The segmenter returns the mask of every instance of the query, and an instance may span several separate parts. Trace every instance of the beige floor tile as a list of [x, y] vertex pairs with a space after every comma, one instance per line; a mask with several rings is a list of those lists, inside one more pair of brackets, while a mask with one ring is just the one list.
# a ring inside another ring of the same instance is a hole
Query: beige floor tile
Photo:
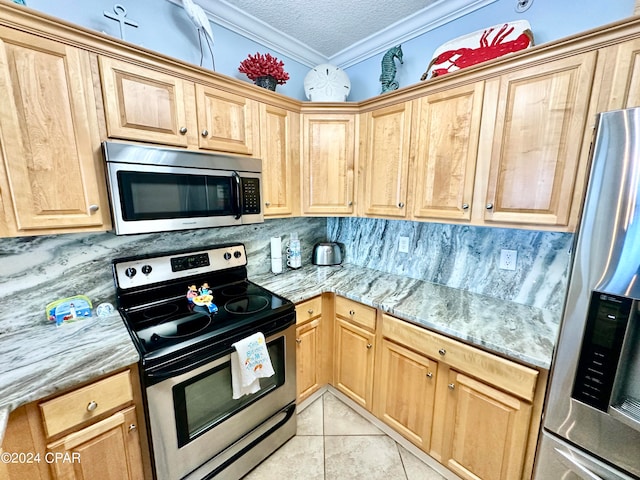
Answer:
[[366, 436], [324, 436], [325, 446], [325, 480], [406, 480], [403, 465], [395, 441], [386, 436], [370, 435]]
[[321, 397], [306, 407], [303, 411], [298, 414], [297, 421], [297, 435], [323, 435], [323, 401]]
[[246, 476], [243, 480], [287, 480], [291, 479], [310, 480], [324, 480], [324, 455], [323, 436], [295, 436]]
[[324, 435], [339, 435], [343, 436], [352, 435], [384, 435], [384, 433], [352, 409], [343, 403], [330, 393], [325, 393], [323, 397], [324, 421]]
[[398, 444], [398, 448], [406, 474], [407, 480], [446, 480], [444, 477], [427, 465], [421, 460], [404, 448]]

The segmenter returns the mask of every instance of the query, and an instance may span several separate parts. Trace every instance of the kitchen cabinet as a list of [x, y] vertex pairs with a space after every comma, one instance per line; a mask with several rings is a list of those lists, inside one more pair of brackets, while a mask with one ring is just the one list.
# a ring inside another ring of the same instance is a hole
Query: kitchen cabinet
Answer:
[[483, 127], [480, 142], [489, 148], [479, 148], [478, 168], [486, 169], [487, 177], [483, 219], [486, 224], [502, 223], [509, 224], [549, 226], [562, 229], [575, 228], [581, 202], [581, 182], [577, 177], [582, 163], [587, 162], [587, 152], [582, 151], [582, 141], [586, 125], [597, 52], [587, 52], [506, 73], [486, 82], [482, 119]]
[[296, 305], [296, 342], [297, 346], [296, 363], [297, 403], [299, 403], [323, 386], [322, 375], [322, 302], [321, 297], [319, 296]]
[[599, 54], [599, 60], [603, 65], [602, 71], [603, 81], [598, 93], [599, 101], [597, 111], [599, 112], [640, 106], [640, 39], [635, 39], [604, 48]]
[[29, 235], [33, 234], [109, 230], [110, 220], [100, 145], [100, 139], [89, 57], [88, 52], [50, 40], [0, 26], [0, 106], [0, 141], [2, 148], [0, 167], [0, 205], [4, 208], [0, 219], [0, 232], [4, 235]]
[[264, 216], [269, 217], [285, 217], [299, 214], [300, 194], [299, 196], [300, 180], [299, 170], [300, 166], [300, 119], [298, 113], [290, 110], [265, 104], [260, 104], [260, 128], [262, 167], [262, 199], [264, 207]]
[[183, 79], [179, 77], [127, 62], [100, 56], [99, 61], [108, 137], [185, 147], [189, 147], [255, 156], [259, 155], [260, 144], [258, 127], [259, 117], [259, 106], [256, 101], [209, 86]]
[[419, 220], [430, 219], [471, 220], [477, 154], [481, 122], [484, 81], [452, 88], [428, 95], [414, 101], [418, 119], [415, 127], [417, 138], [416, 168], [414, 178], [413, 202], [412, 217]]
[[365, 145], [362, 150], [363, 159], [362, 164], [364, 180], [360, 185], [364, 189], [362, 204], [363, 213], [368, 216], [381, 216], [405, 218], [408, 210], [408, 175], [411, 156], [411, 126], [412, 103], [407, 102], [380, 108], [364, 113], [361, 119], [362, 132], [361, 137]]
[[375, 381], [376, 386], [375, 415], [400, 433], [406, 438], [426, 452], [430, 450], [430, 443], [438, 366], [437, 362], [386, 339], [382, 339], [381, 344], [380, 365], [376, 368]]
[[[395, 416], [403, 419], [399, 422], [388, 413], [389, 407], [381, 402], [376, 409], [383, 419], [437, 460], [462, 477], [477, 480], [527, 478], [531, 471], [535, 447], [543, 392], [545, 377], [538, 375], [538, 371], [496, 356], [455, 340], [383, 314], [381, 332], [383, 348], [391, 348], [395, 355], [405, 356], [392, 360], [389, 352], [382, 364], [393, 362], [404, 365], [406, 371], [393, 380], [387, 380], [389, 370], [380, 370], [376, 377], [381, 384], [379, 396], [384, 403], [384, 397], [393, 399], [393, 393], [383, 391], [401, 387], [405, 395], [415, 397], [421, 388], [426, 392], [419, 402], [424, 402], [427, 417], [418, 421], [401, 408], [395, 407]], [[435, 384], [433, 394], [426, 386], [420, 388], [421, 374], [426, 375], [432, 371]], [[432, 410], [430, 440], [424, 426]], [[403, 386], [411, 377], [413, 386]]]
[[334, 368], [333, 385], [367, 410], [372, 411], [373, 393], [373, 383], [375, 352], [375, 336], [376, 310], [372, 308], [339, 296], [335, 300], [334, 349]]
[[7, 464], [6, 478], [10, 480], [28, 478], [47, 480], [52, 479], [87, 479], [122, 480], [150, 478], [150, 463], [148, 455], [142, 456], [147, 447], [143, 416], [139, 409], [139, 389], [130, 370], [125, 370], [49, 399], [33, 402], [23, 406], [11, 413], [2, 447], [5, 452], [27, 452], [37, 455], [40, 461]]
[[356, 156], [357, 116], [351, 113], [333, 113], [329, 111], [325, 113], [302, 113], [301, 177], [302, 185], [302, 213], [308, 215], [331, 215], [340, 216], [354, 214], [354, 208]]

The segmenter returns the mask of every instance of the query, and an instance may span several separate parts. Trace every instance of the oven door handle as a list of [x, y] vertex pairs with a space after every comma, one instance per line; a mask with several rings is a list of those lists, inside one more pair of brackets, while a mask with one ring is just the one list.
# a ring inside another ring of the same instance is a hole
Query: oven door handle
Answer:
[[242, 209], [243, 203], [242, 196], [241, 179], [239, 174], [235, 170], [232, 175], [233, 176], [233, 180], [234, 194], [233, 194], [235, 205], [234, 204], [235, 210], [235, 219], [240, 219], [242, 215]]
[[146, 372], [147, 377], [156, 381], [164, 380], [170, 378], [175, 377], [192, 370], [201, 364], [206, 363], [210, 360], [205, 360], [200, 362], [195, 363], [190, 363], [181, 367], [170, 369], [163, 369], [160, 371], [155, 373], [153, 372]]

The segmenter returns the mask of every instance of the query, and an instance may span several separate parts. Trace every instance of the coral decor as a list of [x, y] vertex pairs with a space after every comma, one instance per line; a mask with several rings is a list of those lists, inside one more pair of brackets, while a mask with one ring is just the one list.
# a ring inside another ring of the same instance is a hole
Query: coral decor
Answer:
[[241, 62], [238, 70], [242, 73], [246, 74], [248, 78], [254, 81], [259, 77], [268, 76], [273, 76], [279, 85], [285, 84], [289, 77], [288, 73], [284, 71], [284, 63], [268, 53], [264, 54], [257, 53], [254, 55], [249, 54], [247, 58]]

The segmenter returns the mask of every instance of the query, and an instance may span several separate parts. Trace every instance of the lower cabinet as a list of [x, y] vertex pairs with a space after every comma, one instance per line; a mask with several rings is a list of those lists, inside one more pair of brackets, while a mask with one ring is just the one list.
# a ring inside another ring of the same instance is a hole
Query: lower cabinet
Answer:
[[29, 479], [56, 480], [90, 479], [94, 480], [140, 480], [151, 477], [150, 465], [148, 455], [142, 456], [147, 447], [143, 415], [136, 407], [134, 400], [135, 377], [130, 369], [104, 378], [83, 387], [66, 392], [53, 398], [24, 405], [11, 413], [2, 447], [5, 454], [16, 455], [16, 461], [5, 465], [7, 471], [0, 470], [2, 479], [15, 480]]
[[327, 381], [323, 373], [323, 343], [322, 297], [318, 296], [296, 305], [296, 382], [297, 402], [299, 403], [323, 386]]

